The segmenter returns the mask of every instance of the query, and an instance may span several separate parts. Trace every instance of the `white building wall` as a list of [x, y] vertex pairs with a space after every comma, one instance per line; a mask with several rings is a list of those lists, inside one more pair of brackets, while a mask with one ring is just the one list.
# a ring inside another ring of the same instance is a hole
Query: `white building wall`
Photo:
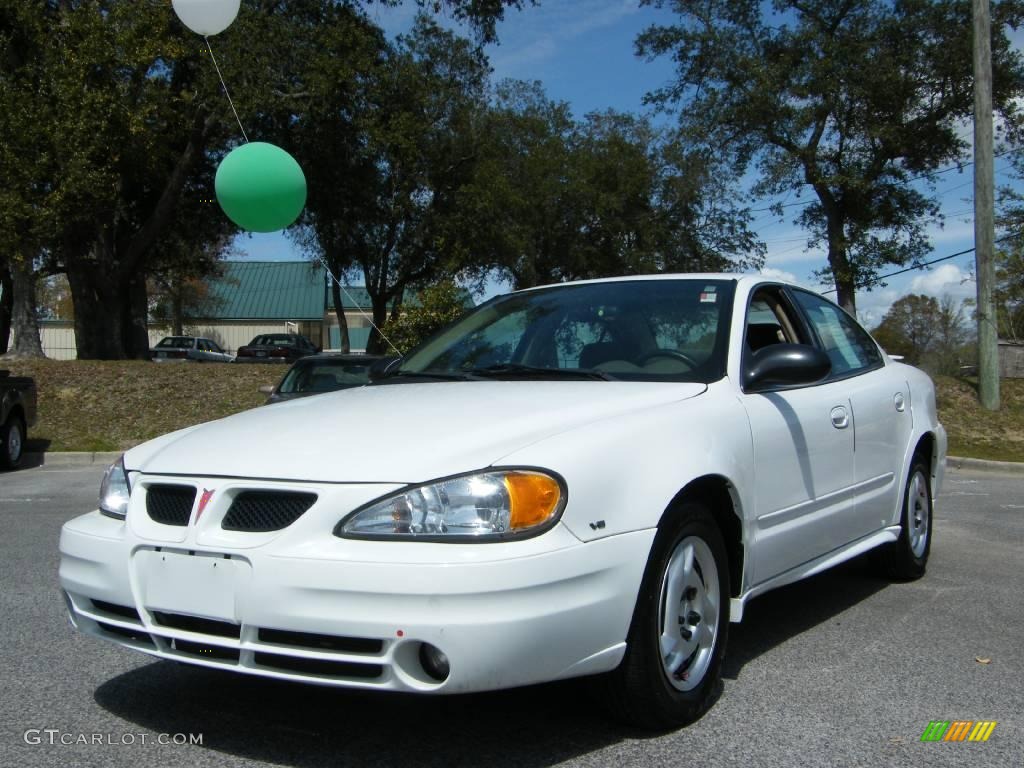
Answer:
[[[265, 322], [243, 321], [220, 321], [222, 322], [185, 324], [184, 334], [205, 337], [214, 341], [231, 354], [260, 334], [290, 332], [304, 335], [316, 344], [322, 345], [322, 321], [273, 321]], [[58, 360], [72, 360], [77, 358], [74, 327], [72, 321], [48, 321], [40, 325], [40, 334], [43, 351], [47, 358]], [[150, 346], [154, 345], [171, 332], [167, 326], [150, 326], [148, 331]]]

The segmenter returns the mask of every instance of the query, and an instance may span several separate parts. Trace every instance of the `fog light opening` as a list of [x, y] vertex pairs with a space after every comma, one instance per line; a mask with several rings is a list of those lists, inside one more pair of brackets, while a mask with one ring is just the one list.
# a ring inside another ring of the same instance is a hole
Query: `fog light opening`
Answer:
[[433, 679], [439, 682], [445, 681], [448, 677], [450, 673], [450, 664], [446, 655], [438, 648], [428, 643], [421, 643], [419, 651], [419, 660], [425, 672]]

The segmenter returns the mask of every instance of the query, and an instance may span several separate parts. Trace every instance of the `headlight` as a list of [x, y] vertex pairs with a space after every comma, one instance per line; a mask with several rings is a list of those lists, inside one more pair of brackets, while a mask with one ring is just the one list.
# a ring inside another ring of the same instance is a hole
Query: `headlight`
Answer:
[[334, 530], [336, 536], [351, 538], [440, 541], [491, 541], [535, 535], [553, 526], [565, 505], [566, 495], [563, 480], [549, 473], [532, 469], [508, 469], [476, 473], [446, 479], [405, 490], [378, 500], [344, 518]]
[[99, 508], [101, 512], [111, 517], [125, 519], [130, 493], [130, 487], [122, 456], [119, 460], [107, 469], [101, 483], [99, 495]]

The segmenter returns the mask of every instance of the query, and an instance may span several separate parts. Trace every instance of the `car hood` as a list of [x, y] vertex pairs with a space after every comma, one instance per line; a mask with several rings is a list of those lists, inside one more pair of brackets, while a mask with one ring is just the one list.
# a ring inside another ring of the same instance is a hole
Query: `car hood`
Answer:
[[248, 477], [334, 482], [416, 483], [486, 467], [512, 452], [550, 436], [595, 421], [690, 398], [707, 391], [705, 384], [578, 381], [497, 381], [491, 382], [411, 383], [354, 388], [262, 407], [158, 438], [128, 451], [125, 460], [127, 468], [153, 474]]

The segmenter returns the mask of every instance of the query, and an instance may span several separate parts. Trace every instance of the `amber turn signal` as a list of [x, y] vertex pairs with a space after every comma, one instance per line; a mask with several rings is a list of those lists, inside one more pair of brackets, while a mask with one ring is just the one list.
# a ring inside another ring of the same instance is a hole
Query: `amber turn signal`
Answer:
[[533, 527], [544, 523], [556, 513], [560, 502], [561, 490], [557, 481], [544, 474], [528, 472], [510, 472], [503, 478], [511, 501], [510, 529], [515, 530]]

